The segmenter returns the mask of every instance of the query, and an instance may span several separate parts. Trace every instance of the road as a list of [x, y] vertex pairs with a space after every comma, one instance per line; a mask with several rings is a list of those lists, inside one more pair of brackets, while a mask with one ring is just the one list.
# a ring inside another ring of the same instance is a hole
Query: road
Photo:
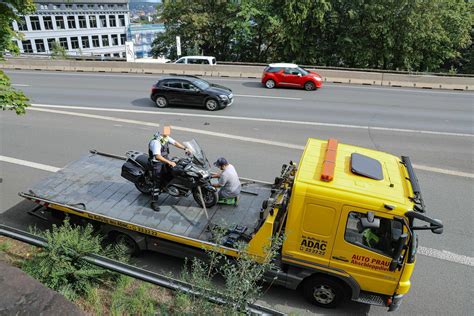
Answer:
[[[420, 235], [420, 243], [425, 251], [419, 255], [411, 291], [401, 307], [400, 314], [470, 314], [474, 280], [473, 267], [472, 225], [473, 221], [473, 94], [464, 92], [335, 85], [325, 85], [321, 90], [310, 92], [286, 89], [268, 90], [261, 87], [258, 80], [222, 78], [207, 78], [213, 82], [230, 87], [236, 96], [236, 102], [229, 108], [212, 113], [201, 109], [175, 107], [158, 110], [148, 98], [151, 85], [157, 79], [150, 75], [27, 72], [8, 71], [16, 88], [24, 90], [34, 105], [23, 118], [8, 112], [0, 113], [1, 127], [1, 156], [29, 161], [55, 167], [61, 167], [93, 148], [122, 155], [128, 149], [145, 150], [149, 139], [158, 124], [168, 123], [174, 126], [173, 136], [182, 140], [197, 138], [211, 159], [224, 154], [236, 166], [240, 176], [271, 181], [283, 163], [298, 160], [308, 136], [324, 139], [331, 137], [344, 142], [385, 151], [398, 155], [409, 155], [414, 163], [430, 216], [443, 219], [446, 231], [440, 236], [425, 232]], [[48, 174], [45, 170], [1, 161], [0, 205], [1, 220], [14, 226], [24, 228], [33, 223], [43, 224], [25, 214], [32, 204], [22, 201], [16, 194]], [[284, 311], [304, 314], [329, 312], [307, 304], [299, 294], [282, 288], [272, 288], [264, 295], [263, 302]], [[182, 265], [179, 260], [156, 254], [147, 254], [139, 259], [140, 264], [159, 271]], [[385, 313], [384, 309], [349, 302], [341, 309], [332, 312], [375, 315]]]

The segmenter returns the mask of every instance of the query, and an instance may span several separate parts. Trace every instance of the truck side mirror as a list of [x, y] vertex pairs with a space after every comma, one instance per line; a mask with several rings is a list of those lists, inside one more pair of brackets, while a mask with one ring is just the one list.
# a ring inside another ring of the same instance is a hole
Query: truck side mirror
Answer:
[[408, 236], [407, 234], [402, 234], [398, 240], [389, 268], [389, 271], [395, 271], [400, 265], [400, 259], [402, 251], [406, 243]]
[[438, 234], [442, 234], [443, 232], [443, 224], [441, 220], [437, 219], [434, 219], [432, 220], [438, 224], [430, 223], [430, 228], [432, 232], [433, 233]]

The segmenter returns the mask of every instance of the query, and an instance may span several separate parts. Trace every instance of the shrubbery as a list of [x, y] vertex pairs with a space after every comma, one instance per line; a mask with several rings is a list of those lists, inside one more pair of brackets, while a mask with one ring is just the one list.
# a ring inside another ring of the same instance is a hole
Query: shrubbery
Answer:
[[84, 260], [84, 256], [91, 253], [101, 254], [114, 259], [126, 260], [125, 249], [122, 245], [102, 247], [102, 238], [94, 233], [91, 224], [84, 227], [71, 225], [67, 219], [62, 226], [53, 225], [52, 229], [38, 234], [46, 239], [48, 246], [32, 255], [31, 259], [24, 261], [22, 269], [45, 285], [72, 300], [87, 293], [92, 288], [117, 277], [117, 274], [105, 269], [96, 266]]

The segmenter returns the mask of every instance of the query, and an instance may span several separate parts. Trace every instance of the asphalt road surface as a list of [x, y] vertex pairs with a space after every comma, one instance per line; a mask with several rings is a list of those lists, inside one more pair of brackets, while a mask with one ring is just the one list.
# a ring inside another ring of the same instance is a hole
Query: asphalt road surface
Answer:
[[[149, 98], [151, 85], [157, 80], [155, 75], [103, 74], [9, 71], [14, 86], [26, 92], [34, 105], [25, 116], [19, 117], [10, 112], [0, 112], [0, 221], [24, 229], [33, 224], [43, 227], [49, 225], [25, 213], [34, 206], [16, 195], [56, 169], [63, 166], [94, 148], [106, 152], [121, 154], [130, 149], [144, 150], [157, 125], [167, 123], [174, 126], [173, 137], [180, 140], [197, 139], [211, 160], [223, 154], [235, 165], [240, 176], [270, 181], [277, 175], [282, 164], [291, 160], [298, 161], [308, 136], [323, 139], [336, 138], [343, 142], [411, 157], [416, 169], [429, 215], [444, 220], [445, 228], [443, 236], [424, 232], [420, 233], [420, 252], [412, 283], [412, 288], [402, 304], [399, 315], [448, 314], [468, 315], [472, 313], [474, 249], [473, 244], [473, 125], [474, 93], [464, 92], [360, 86], [324, 85], [322, 89], [310, 92], [286, 89], [263, 89], [257, 79], [206, 78], [210, 81], [230, 87], [237, 97], [230, 108], [215, 112], [183, 107], [156, 108]], [[337, 310], [328, 311], [308, 304], [299, 293], [273, 286], [264, 294], [263, 303], [286, 312], [302, 314], [383, 314], [385, 309], [350, 302]], [[139, 265], [158, 271], [174, 271], [183, 264], [181, 260], [153, 253], [147, 253], [137, 259]]]

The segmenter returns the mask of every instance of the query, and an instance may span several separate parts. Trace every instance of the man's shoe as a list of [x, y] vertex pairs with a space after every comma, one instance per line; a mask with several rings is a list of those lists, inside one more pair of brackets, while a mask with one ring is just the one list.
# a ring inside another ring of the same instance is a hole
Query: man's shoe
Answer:
[[160, 206], [159, 208], [158, 202], [151, 202], [151, 207], [155, 212], [159, 212], [160, 210]]

